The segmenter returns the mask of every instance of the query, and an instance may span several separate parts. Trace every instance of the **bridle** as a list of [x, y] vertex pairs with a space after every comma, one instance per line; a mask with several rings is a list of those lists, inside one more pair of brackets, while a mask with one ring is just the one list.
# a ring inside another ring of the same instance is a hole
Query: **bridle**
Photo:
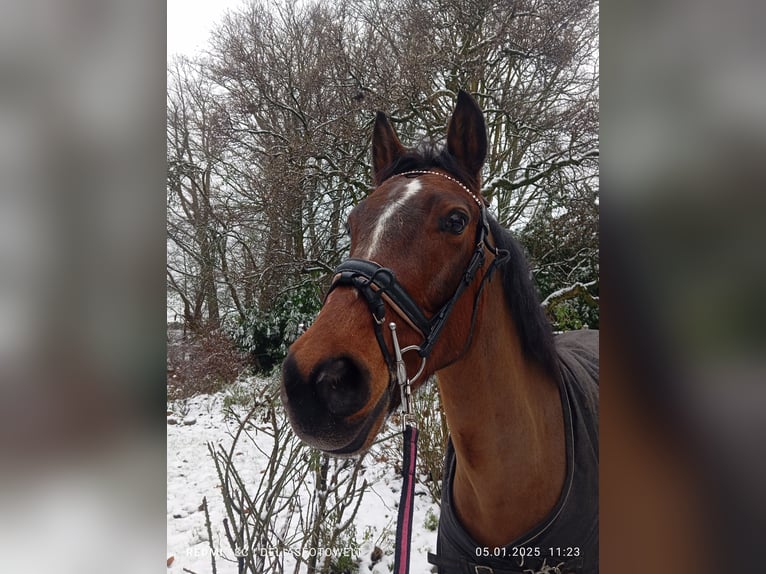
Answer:
[[[476, 232], [475, 248], [458, 285], [452, 295], [432, 317], [428, 318], [404, 287], [399, 283], [393, 271], [368, 259], [348, 258], [336, 268], [328, 294], [338, 287], [352, 286], [365, 298], [373, 318], [374, 333], [389, 371], [389, 395], [393, 396], [397, 385], [400, 390], [402, 413], [402, 425], [405, 442], [403, 471], [404, 479], [399, 510], [394, 574], [404, 574], [409, 571], [409, 543], [411, 530], [417, 436], [417, 427], [411, 400], [411, 386], [425, 371], [426, 362], [439, 338], [456, 303], [473, 281], [479, 269], [484, 266], [487, 250], [495, 256], [482, 277], [474, 299], [470, 327], [463, 349], [458, 358], [467, 351], [472, 340], [479, 300], [486, 281], [490, 279], [496, 267], [506, 261], [509, 255], [508, 251], [496, 247], [489, 242], [490, 231], [486, 202], [458, 180], [442, 172], [429, 170], [416, 170], [399, 173], [391, 177], [416, 177], [422, 175], [436, 175], [459, 185], [479, 207], [480, 215]], [[406, 323], [423, 337], [422, 343], [401, 348], [398, 340], [396, 322], [387, 323], [392, 335], [393, 357], [384, 339], [383, 329], [386, 322], [386, 304]], [[409, 352], [416, 352], [420, 358], [420, 365], [414, 376], [408, 377], [403, 356]]]
[[[398, 281], [393, 271], [370, 260], [349, 257], [337, 267], [327, 295], [340, 286], [352, 286], [364, 297], [372, 314], [375, 335], [389, 371], [390, 392], [398, 385], [402, 388], [402, 407], [406, 417], [412, 416], [409, 403], [410, 391], [407, 387], [419, 379], [425, 369], [426, 361], [439, 338], [455, 305], [485, 262], [485, 249], [494, 255], [494, 259], [484, 275], [475, 298], [471, 324], [464, 350], [469, 346], [472, 337], [478, 300], [486, 280], [490, 278], [495, 268], [507, 259], [508, 252], [497, 248], [489, 242], [489, 220], [485, 202], [460, 181], [444, 173], [430, 170], [415, 170], [397, 174], [392, 177], [411, 177], [421, 175], [437, 175], [459, 185], [479, 207], [480, 218], [477, 226], [475, 248], [458, 285], [452, 295], [433, 316], [429, 319], [407, 291]], [[393, 343], [393, 357], [383, 336], [383, 327], [386, 321], [386, 303], [405, 322], [423, 337], [421, 344], [400, 348], [394, 322], [389, 322]], [[402, 356], [408, 352], [417, 352], [421, 360], [419, 368], [413, 377], [407, 377]]]

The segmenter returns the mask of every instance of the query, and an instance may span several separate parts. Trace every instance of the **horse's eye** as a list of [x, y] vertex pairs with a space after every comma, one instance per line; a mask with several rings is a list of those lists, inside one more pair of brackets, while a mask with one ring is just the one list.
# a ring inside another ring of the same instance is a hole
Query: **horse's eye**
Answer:
[[442, 220], [442, 229], [450, 233], [457, 235], [461, 234], [466, 228], [468, 221], [468, 217], [463, 211], [452, 211], [447, 217]]

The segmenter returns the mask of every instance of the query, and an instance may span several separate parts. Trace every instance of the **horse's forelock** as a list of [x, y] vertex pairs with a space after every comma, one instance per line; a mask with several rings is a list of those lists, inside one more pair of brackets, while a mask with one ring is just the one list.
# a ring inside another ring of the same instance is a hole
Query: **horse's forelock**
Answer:
[[442, 145], [438, 145], [431, 142], [424, 142], [416, 148], [409, 149], [395, 161], [381, 171], [378, 178], [382, 182], [396, 175], [410, 171], [441, 169], [465, 184], [473, 191], [478, 194], [478, 181], [462, 167], [456, 158]]

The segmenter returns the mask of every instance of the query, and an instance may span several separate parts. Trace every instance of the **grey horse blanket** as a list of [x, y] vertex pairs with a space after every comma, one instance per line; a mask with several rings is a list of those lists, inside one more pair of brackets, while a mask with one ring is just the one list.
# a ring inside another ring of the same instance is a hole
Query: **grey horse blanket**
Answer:
[[561, 380], [560, 393], [564, 416], [566, 440], [567, 474], [562, 494], [549, 516], [533, 529], [509, 544], [500, 552], [484, 549], [462, 528], [454, 509], [452, 490], [455, 467], [455, 453], [450, 440], [448, 444], [444, 469], [441, 508], [436, 554], [429, 554], [429, 562], [437, 565], [439, 574], [594, 574], [598, 572], [598, 342], [598, 331], [583, 330], [563, 333], [556, 337], [556, 346], [560, 364]]

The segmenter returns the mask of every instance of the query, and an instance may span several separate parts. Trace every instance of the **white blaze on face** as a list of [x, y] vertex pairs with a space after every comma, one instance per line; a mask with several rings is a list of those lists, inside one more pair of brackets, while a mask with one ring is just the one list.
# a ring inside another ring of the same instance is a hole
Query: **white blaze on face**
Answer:
[[364, 259], [373, 260], [373, 257], [377, 250], [386, 227], [391, 221], [395, 214], [404, 208], [405, 204], [417, 194], [421, 189], [421, 184], [416, 178], [407, 183], [401, 195], [388, 205], [386, 207], [376, 223], [375, 227], [370, 237], [370, 241], [362, 256]]

